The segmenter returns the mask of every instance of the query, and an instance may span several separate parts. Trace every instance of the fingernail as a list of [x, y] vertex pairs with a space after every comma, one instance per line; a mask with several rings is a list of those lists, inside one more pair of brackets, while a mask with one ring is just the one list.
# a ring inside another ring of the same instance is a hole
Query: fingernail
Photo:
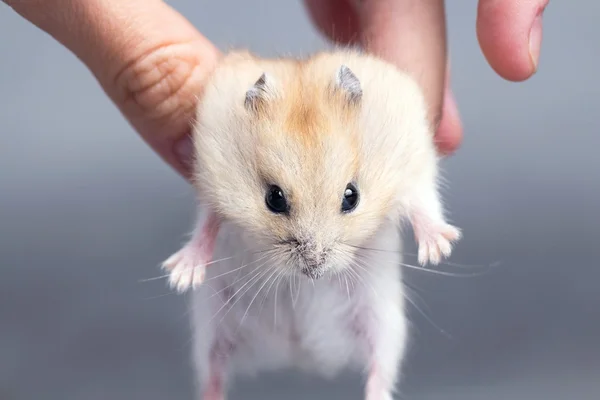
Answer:
[[533, 70], [534, 74], [537, 70], [539, 61], [541, 47], [542, 37], [542, 19], [544, 8], [541, 8], [538, 13], [532, 25], [529, 36], [529, 51], [531, 62], [533, 66]]
[[190, 135], [186, 135], [186, 136], [176, 142], [174, 146], [174, 151], [176, 155], [184, 165], [189, 166], [192, 164], [194, 151], [192, 140]]

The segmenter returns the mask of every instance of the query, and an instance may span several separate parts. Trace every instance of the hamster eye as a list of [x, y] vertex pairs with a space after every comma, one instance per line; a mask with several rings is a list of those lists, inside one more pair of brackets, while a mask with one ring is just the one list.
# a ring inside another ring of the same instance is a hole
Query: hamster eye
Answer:
[[272, 212], [277, 213], [286, 213], [289, 209], [287, 201], [283, 192], [279, 187], [275, 185], [271, 185], [268, 189], [266, 196], [266, 205]]
[[358, 191], [355, 186], [351, 182], [346, 187], [342, 201], [341, 211], [345, 213], [350, 212], [355, 209], [358, 203], [359, 199]]

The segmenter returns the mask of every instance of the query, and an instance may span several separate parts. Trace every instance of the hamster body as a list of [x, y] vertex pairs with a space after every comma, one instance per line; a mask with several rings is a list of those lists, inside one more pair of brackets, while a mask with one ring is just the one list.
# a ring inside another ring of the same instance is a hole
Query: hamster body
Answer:
[[423, 95], [415, 82], [393, 66], [374, 57], [350, 50], [316, 54], [306, 59], [262, 59], [245, 52], [234, 52], [224, 58], [209, 80], [200, 99], [194, 133], [196, 155], [194, 181], [201, 205], [196, 229], [188, 243], [162, 264], [170, 273], [170, 284], [181, 292], [192, 288], [192, 323], [194, 334], [194, 360], [198, 373], [199, 397], [205, 400], [224, 400], [232, 375], [294, 367], [331, 378], [344, 368], [357, 368], [366, 374], [365, 398], [369, 400], [392, 400], [407, 338], [401, 271], [400, 222], [411, 222], [419, 248], [419, 263], [438, 263], [442, 256], [450, 256], [452, 243], [460, 238], [460, 230], [446, 222], [438, 192], [438, 160]]

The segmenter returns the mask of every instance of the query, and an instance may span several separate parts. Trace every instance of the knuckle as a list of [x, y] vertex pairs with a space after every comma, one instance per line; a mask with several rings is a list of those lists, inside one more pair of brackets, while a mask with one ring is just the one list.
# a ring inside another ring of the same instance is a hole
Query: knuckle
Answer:
[[193, 108], [195, 93], [200, 87], [199, 79], [195, 79], [200, 62], [193, 45], [184, 43], [159, 46], [144, 54], [128, 64], [116, 75], [114, 84], [118, 91], [118, 100], [122, 106], [145, 117], [159, 120], [181, 112], [186, 112]]

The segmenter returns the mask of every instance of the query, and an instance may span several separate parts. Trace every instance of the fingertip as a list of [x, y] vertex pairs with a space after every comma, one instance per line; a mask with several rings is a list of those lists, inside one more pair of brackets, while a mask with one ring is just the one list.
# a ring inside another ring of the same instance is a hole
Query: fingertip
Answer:
[[360, 22], [354, 7], [350, 4], [349, 0], [304, 0], [304, 4], [311, 19], [316, 28], [328, 39], [332, 41], [343, 45], [354, 44], [360, 40]]
[[462, 131], [458, 130], [450, 131], [452, 130], [439, 131], [435, 141], [439, 154], [443, 156], [449, 156], [455, 153], [459, 149], [462, 142]]
[[449, 155], [455, 152], [461, 145], [463, 138], [463, 128], [457, 104], [451, 90], [446, 87], [442, 112], [442, 117], [435, 135], [435, 142], [439, 152], [443, 155]]
[[541, 28], [541, 16], [549, 0], [532, 0], [528, 1], [516, 0], [480, 0], [478, 6], [476, 28], [478, 40], [483, 54], [494, 71], [505, 79], [512, 81], [522, 81], [528, 79], [536, 72], [539, 58], [542, 37]]
[[194, 151], [191, 135], [187, 134], [175, 142], [173, 150], [174, 150], [175, 154], [181, 163], [188, 166], [191, 165]]

